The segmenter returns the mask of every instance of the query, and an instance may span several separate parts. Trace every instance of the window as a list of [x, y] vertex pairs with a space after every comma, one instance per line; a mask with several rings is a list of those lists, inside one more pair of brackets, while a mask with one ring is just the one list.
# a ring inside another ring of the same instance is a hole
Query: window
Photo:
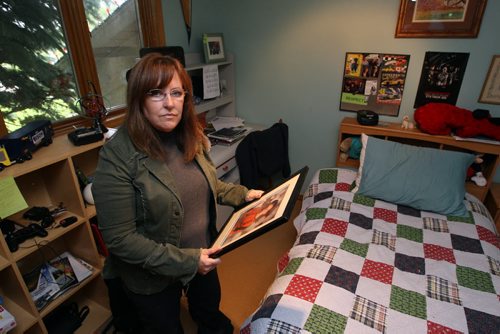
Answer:
[[[0, 135], [5, 134], [7, 129], [12, 131], [38, 116], [51, 119], [57, 134], [69, 132], [73, 125], [89, 124], [88, 120], [78, 116], [80, 109], [76, 103], [79, 97], [93, 93], [104, 96], [104, 101], [108, 110], [113, 110], [106, 119], [111, 126], [120, 123], [124, 112], [124, 91], [125, 81], [116, 80], [117, 75], [124, 77], [125, 70], [135, 62], [141, 43], [145, 46], [165, 46], [161, 0], [30, 0], [24, 1], [2, 0], [0, 4], [0, 23], [5, 24], [12, 30], [2, 29], [2, 41], [8, 40], [11, 44], [0, 58]], [[132, 35], [120, 39], [124, 32], [124, 28], [108, 28], [114, 24], [127, 24]], [[103, 24], [107, 24], [106, 35], [98, 31]], [[137, 8], [141, 19], [137, 20]], [[139, 31], [137, 21], [142, 23]]]

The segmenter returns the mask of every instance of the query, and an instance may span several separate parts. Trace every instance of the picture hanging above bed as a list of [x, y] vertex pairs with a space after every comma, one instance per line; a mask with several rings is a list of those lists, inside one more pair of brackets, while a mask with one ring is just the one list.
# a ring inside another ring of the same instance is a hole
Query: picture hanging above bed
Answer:
[[455, 105], [457, 100], [469, 56], [469, 53], [426, 52], [414, 106], [414, 109], [431, 102], [437, 102]]
[[398, 116], [403, 94], [410, 56], [408, 55], [377, 53], [348, 52], [346, 55], [344, 65], [344, 72], [340, 105], [340, 110], [356, 112], [360, 110], [370, 110], [375, 112], [380, 115]]

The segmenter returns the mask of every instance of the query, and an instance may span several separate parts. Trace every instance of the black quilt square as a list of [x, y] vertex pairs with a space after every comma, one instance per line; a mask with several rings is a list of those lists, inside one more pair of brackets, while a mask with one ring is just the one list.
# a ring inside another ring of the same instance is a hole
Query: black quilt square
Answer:
[[371, 229], [373, 224], [373, 219], [358, 213], [351, 212], [349, 220], [349, 223], [353, 224], [367, 230]]
[[467, 237], [454, 234], [451, 234], [451, 240], [453, 249], [471, 253], [475, 253], [482, 254], [484, 253], [481, 244], [480, 240], [474, 239]]
[[299, 245], [304, 244], [314, 244], [314, 242], [319, 232], [320, 231], [314, 231], [312, 232], [308, 232], [301, 235], [299, 240], [298, 243]]
[[500, 328], [500, 317], [490, 314], [482, 312], [477, 310], [473, 310], [468, 308], [464, 308], [469, 333], [498, 333]]
[[356, 288], [358, 284], [359, 279], [359, 275], [354, 273], [332, 265], [329, 271], [325, 278], [325, 282], [345, 289], [351, 292], [351, 293], [355, 293]]
[[333, 193], [333, 191], [325, 191], [327, 192], [322, 192], [315, 195], [314, 198], [314, 203], [315, 203], [322, 200], [332, 197]]
[[268, 296], [262, 305], [254, 315], [251, 320], [254, 321], [257, 319], [264, 318], [271, 318], [271, 316], [283, 295], [284, 294], [276, 294]]
[[417, 209], [407, 206], [402, 205], [398, 205], [397, 208], [397, 212], [406, 215], [420, 218], [421, 216], [421, 211]]
[[395, 258], [395, 267], [403, 271], [412, 273], [420, 275], [425, 275], [425, 259], [423, 258], [410, 256], [400, 253], [396, 253]]

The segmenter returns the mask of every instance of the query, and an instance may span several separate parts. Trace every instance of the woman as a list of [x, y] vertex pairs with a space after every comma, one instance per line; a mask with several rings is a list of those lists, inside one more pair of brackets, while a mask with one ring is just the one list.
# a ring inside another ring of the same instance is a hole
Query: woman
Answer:
[[216, 268], [222, 260], [209, 257], [220, 249], [209, 247], [216, 234], [216, 202], [236, 206], [260, 197], [263, 191], [249, 190], [243, 186], [225, 183], [217, 179], [215, 169], [208, 155], [209, 144], [197, 119], [191, 97], [192, 87], [190, 78], [180, 63], [173, 58], [156, 54], [148, 54], [141, 59], [130, 72], [127, 91], [128, 113], [124, 124], [102, 149], [92, 188], [100, 229], [110, 254], [105, 263], [104, 278], [121, 278], [126, 293], [135, 308], [144, 333], [183, 333], [179, 317], [181, 295], [184, 291], [188, 300], [190, 314], [199, 327], [199, 333], [232, 333], [233, 328], [229, 319], [219, 310], [220, 288]]

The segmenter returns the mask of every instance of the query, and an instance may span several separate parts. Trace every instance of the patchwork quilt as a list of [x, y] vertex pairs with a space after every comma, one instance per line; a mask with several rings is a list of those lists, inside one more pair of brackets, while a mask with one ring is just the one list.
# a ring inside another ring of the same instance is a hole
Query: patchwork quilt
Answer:
[[295, 245], [279, 260], [277, 277], [266, 293], [259, 308], [242, 325], [240, 333], [479, 333], [500, 333], [500, 243], [494, 225], [487, 210], [475, 197], [467, 194], [465, 199], [469, 215], [465, 217], [443, 216], [354, 194], [349, 191], [356, 175], [354, 171], [343, 169], [323, 169], [316, 172], [304, 197], [301, 212], [294, 222], [298, 235]]

